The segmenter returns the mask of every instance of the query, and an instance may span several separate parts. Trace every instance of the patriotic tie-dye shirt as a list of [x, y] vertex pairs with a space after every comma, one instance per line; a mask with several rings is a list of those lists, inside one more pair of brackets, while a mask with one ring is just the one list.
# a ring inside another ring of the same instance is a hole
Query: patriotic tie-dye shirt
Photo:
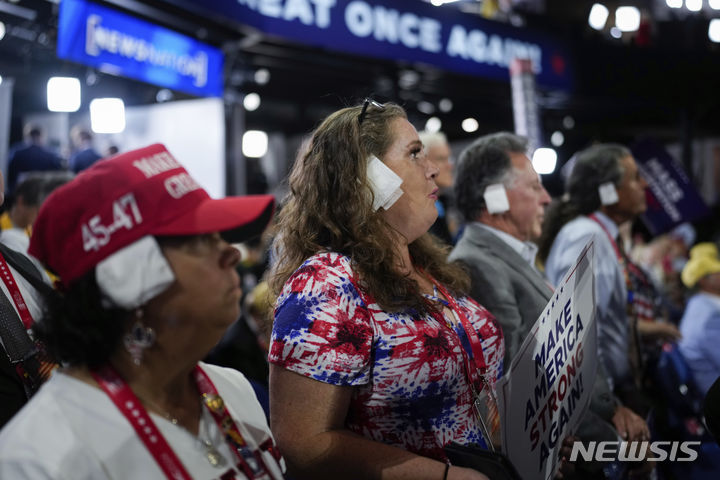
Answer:
[[[386, 313], [376, 303], [368, 304], [368, 296], [357, 291], [349, 258], [336, 253], [320, 253], [308, 259], [287, 281], [277, 303], [269, 357], [271, 363], [316, 380], [340, 386], [355, 386], [345, 424], [348, 429], [372, 440], [400, 447], [424, 456], [444, 460], [443, 446], [451, 442], [485, 445], [472, 409], [472, 397], [466, 377], [461, 341], [471, 350], [465, 334], [460, 327], [454, 333], [431, 315], [421, 315], [416, 312]], [[476, 329], [481, 340], [487, 371], [485, 377], [493, 388], [502, 371], [504, 344], [501, 330], [489, 312], [469, 298], [456, 298], [457, 304]]]

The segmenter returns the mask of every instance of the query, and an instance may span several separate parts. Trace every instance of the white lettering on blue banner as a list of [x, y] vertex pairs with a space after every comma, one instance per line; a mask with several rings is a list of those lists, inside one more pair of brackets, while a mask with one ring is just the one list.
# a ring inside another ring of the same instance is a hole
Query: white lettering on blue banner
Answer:
[[102, 17], [98, 15], [91, 15], [87, 17], [86, 32], [85, 53], [91, 56], [99, 56], [103, 51], [139, 62], [173, 70], [181, 75], [192, 78], [194, 86], [201, 87], [207, 85], [208, 75], [208, 58], [205, 52], [199, 51], [193, 56], [179, 54], [170, 50], [157, 49], [153, 44], [124, 32], [111, 28], [107, 28], [102, 25]]
[[288, 21], [298, 20], [302, 23], [309, 26], [316, 26], [320, 28], [327, 28], [330, 24], [330, 9], [334, 7], [336, 2], [335, 0], [287, 0], [284, 2], [281, 0], [237, 0], [238, 4], [245, 6], [267, 17], [282, 19]]

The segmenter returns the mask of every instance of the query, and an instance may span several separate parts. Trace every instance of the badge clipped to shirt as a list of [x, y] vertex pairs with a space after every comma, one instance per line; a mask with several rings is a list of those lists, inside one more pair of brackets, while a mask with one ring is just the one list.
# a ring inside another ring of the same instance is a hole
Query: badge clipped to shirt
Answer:
[[501, 451], [502, 441], [500, 419], [499, 411], [495, 394], [487, 381], [483, 378], [483, 389], [479, 392], [474, 392], [473, 409], [476, 415], [486, 444], [491, 451]]

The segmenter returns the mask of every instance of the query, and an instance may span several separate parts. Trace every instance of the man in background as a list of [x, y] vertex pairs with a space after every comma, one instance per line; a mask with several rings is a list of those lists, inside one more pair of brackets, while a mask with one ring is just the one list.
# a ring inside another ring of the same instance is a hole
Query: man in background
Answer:
[[6, 210], [0, 216], [0, 241], [5, 245], [21, 253], [26, 253], [29, 246], [29, 239], [32, 232], [32, 226], [38, 214], [40, 207], [49, 194], [56, 188], [67, 182], [73, 177], [72, 173], [63, 171], [55, 172], [31, 172], [18, 184]]
[[69, 160], [69, 166], [72, 171], [78, 173], [87, 168], [103, 157], [93, 148], [93, 137], [91, 132], [87, 129], [79, 125], [75, 125], [71, 130], [71, 140], [75, 149]]
[[22, 144], [14, 149], [9, 153], [8, 172], [8, 181], [7, 190], [9, 194], [12, 194], [21, 176], [32, 171], [44, 171], [59, 170], [63, 169], [63, 163], [61, 158], [46, 148], [44, 144], [45, 140], [43, 128], [38, 125], [32, 124], [27, 124], [24, 128], [24, 140]]
[[451, 150], [445, 135], [439, 132], [420, 131], [419, 137], [424, 146], [427, 157], [437, 168], [438, 173], [434, 180], [440, 190], [436, 204], [438, 215], [437, 219], [431, 227], [430, 232], [447, 244], [451, 246], [454, 242], [454, 236], [457, 231], [457, 225], [452, 216], [451, 211], [453, 207], [452, 195], [453, 179], [453, 167]]
[[[509, 366], [531, 329], [551, 298], [554, 290], [537, 269], [535, 263], [538, 249], [535, 243], [541, 235], [545, 209], [551, 200], [526, 152], [528, 147], [526, 139], [508, 132], [501, 132], [480, 137], [463, 151], [458, 164], [455, 186], [456, 203], [467, 224], [457, 244], [449, 256], [449, 261], [459, 261], [467, 266], [471, 279], [470, 295], [489, 310], [502, 326], [506, 347], [505, 366]], [[598, 372], [595, 381], [589, 410], [585, 414], [576, 434], [584, 441], [615, 441], [619, 433], [625, 440], [640, 440], [650, 438], [646, 421], [621, 404], [612, 392], [604, 369], [598, 361]], [[591, 471], [583, 472], [584, 478], [601, 478], [600, 465], [588, 466]]]

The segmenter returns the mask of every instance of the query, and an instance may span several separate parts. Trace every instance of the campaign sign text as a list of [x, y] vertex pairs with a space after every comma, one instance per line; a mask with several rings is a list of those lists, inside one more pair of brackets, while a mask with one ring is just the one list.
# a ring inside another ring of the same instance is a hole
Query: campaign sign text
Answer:
[[647, 204], [647, 210], [642, 216], [643, 221], [653, 235], [659, 235], [668, 231], [679, 224], [685, 222], [692, 222], [709, 215], [710, 211], [683, 168], [669, 153], [664, 147], [655, 141], [647, 139], [639, 142], [633, 146], [632, 151], [641, 174], [648, 184], [648, 188], [646, 192]]
[[572, 87], [570, 57], [562, 43], [547, 35], [466, 14], [451, 8], [439, 8], [421, 1], [389, 0], [207, 0], [200, 2], [189, 0], [164, 0], [226, 23], [229, 19], [237, 23], [250, 26], [270, 35], [308, 45], [370, 57], [426, 63], [448, 70], [507, 81], [509, 77], [508, 67], [513, 58], [530, 59], [539, 85], [568, 90]]
[[597, 342], [595, 315], [594, 277], [592, 268], [594, 245], [591, 241], [586, 245], [575, 264], [566, 275], [564, 281], [558, 286], [552, 298], [524, 341], [508, 372], [498, 383], [499, 404], [501, 411], [503, 450], [516, 467], [524, 480], [546, 480], [552, 478], [556, 470], [559, 450], [565, 437], [573, 432], [589, 403], [596, 374]]

